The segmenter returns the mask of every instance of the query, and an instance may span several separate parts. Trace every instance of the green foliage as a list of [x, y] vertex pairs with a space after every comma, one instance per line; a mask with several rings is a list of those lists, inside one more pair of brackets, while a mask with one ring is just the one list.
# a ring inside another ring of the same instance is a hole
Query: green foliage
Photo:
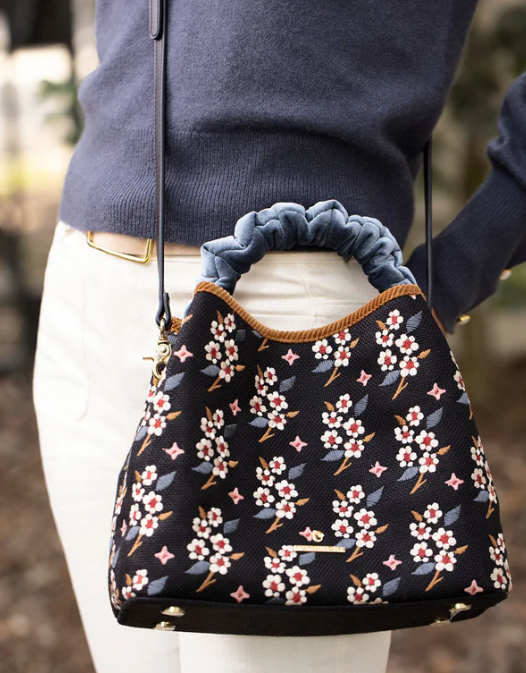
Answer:
[[75, 145], [78, 141], [81, 135], [83, 127], [82, 118], [77, 98], [77, 91], [78, 87], [76, 79], [73, 74], [66, 82], [54, 82], [47, 80], [41, 81], [39, 95], [42, 100], [58, 99], [62, 101], [61, 109], [57, 112], [51, 113], [46, 116], [46, 121], [51, 122], [67, 119], [70, 120], [69, 129], [64, 139], [68, 144]]

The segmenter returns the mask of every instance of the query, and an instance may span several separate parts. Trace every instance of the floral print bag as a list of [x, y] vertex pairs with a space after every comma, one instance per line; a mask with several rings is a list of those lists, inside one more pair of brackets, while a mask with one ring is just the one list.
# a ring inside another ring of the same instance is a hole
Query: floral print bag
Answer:
[[[402, 252], [389, 230], [374, 218], [350, 215], [337, 200], [320, 201], [307, 210], [297, 203], [277, 203], [263, 211], [246, 213], [236, 224], [233, 235], [207, 242], [201, 247], [203, 272], [182, 317], [172, 319], [164, 287], [165, 39], [167, 0], [150, 0], [150, 28], [154, 46], [155, 139], [159, 280], [158, 347], [144, 410], [118, 478], [111, 522], [108, 585], [112, 610], [119, 623], [133, 627], [215, 633], [290, 636], [348, 634], [445, 623], [473, 618], [507, 597], [511, 583], [495, 488], [463, 380], [448, 343], [431, 314], [430, 275], [427, 302], [409, 270], [402, 265]], [[319, 246], [356, 259], [380, 294], [356, 311], [329, 325], [300, 331], [270, 329], [251, 316], [233, 297], [236, 281], [271, 249], [284, 250], [307, 245]], [[430, 151], [425, 151], [426, 203], [430, 206]], [[431, 224], [429, 207], [426, 234], [430, 242]]]
[[[141, 420], [119, 476], [112, 520], [108, 580], [112, 608], [120, 624], [154, 629], [262, 635], [321, 635], [384, 630], [461, 620], [477, 616], [506, 597], [511, 584], [497, 495], [462, 377], [448, 345], [410, 271], [401, 265], [401, 252], [390, 232], [374, 218], [348, 216], [341, 203], [330, 199], [307, 210], [295, 203], [278, 203], [263, 211], [248, 213], [237, 222], [234, 235], [212, 241], [202, 247], [203, 273], [182, 318], [174, 318], [165, 338], [169, 354], [154, 371]], [[299, 331], [272, 330], [255, 319], [232, 297], [236, 280], [271, 248], [288, 249], [294, 243], [315, 243], [355, 256], [381, 294], [358, 310], [324, 327]]]

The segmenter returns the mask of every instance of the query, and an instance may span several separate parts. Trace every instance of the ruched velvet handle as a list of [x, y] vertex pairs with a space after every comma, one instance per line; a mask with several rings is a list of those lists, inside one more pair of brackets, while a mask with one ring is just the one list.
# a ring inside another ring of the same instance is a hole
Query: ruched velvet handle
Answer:
[[411, 272], [402, 265], [402, 253], [396, 240], [389, 230], [377, 219], [355, 215], [349, 216], [341, 203], [333, 199], [316, 203], [307, 210], [298, 203], [280, 202], [258, 212], [252, 211], [241, 217], [236, 223], [233, 235], [212, 240], [201, 245], [202, 273], [196, 284], [205, 281], [212, 282], [233, 294], [239, 277], [248, 271], [252, 265], [262, 259], [269, 250], [287, 250], [297, 245], [313, 245], [335, 250], [340, 256], [353, 256], [361, 265], [371, 284], [381, 292], [396, 285], [416, 282]]

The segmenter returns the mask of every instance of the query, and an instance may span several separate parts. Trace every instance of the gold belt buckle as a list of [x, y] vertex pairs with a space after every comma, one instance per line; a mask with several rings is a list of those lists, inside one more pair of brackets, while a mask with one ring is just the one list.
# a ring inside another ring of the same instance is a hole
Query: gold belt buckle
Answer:
[[89, 246], [95, 249], [119, 258], [142, 264], [149, 262], [152, 256], [153, 244], [153, 239], [147, 239], [145, 252], [143, 257], [127, 253], [123, 253], [97, 245], [93, 240], [93, 231], [86, 231], [86, 239]]

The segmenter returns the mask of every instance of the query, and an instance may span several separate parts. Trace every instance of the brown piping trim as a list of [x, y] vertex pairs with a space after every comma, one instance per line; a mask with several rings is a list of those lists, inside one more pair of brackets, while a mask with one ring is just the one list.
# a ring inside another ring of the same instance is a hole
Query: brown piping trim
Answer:
[[[393, 299], [405, 295], [425, 295], [417, 285], [409, 284], [397, 285], [386, 290], [352, 313], [338, 320], [320, 327], [304, 330], [280, 330], [271, 328], [260, 322], [238, 303], [236, 299], [226, 290], [209, 281], [202, 281], [194, 288], [194, 295], [202, 291], [209, 292], [219, 297], [248, 324], [265, 338], [276, 341], [288, 343], [299, 343], [319, 340], [336, 333], [341, 330], [354, 325]], [[174, 318], [172, 324], [172, 331], [179, 331], [181, 324], [181, 318]]]

